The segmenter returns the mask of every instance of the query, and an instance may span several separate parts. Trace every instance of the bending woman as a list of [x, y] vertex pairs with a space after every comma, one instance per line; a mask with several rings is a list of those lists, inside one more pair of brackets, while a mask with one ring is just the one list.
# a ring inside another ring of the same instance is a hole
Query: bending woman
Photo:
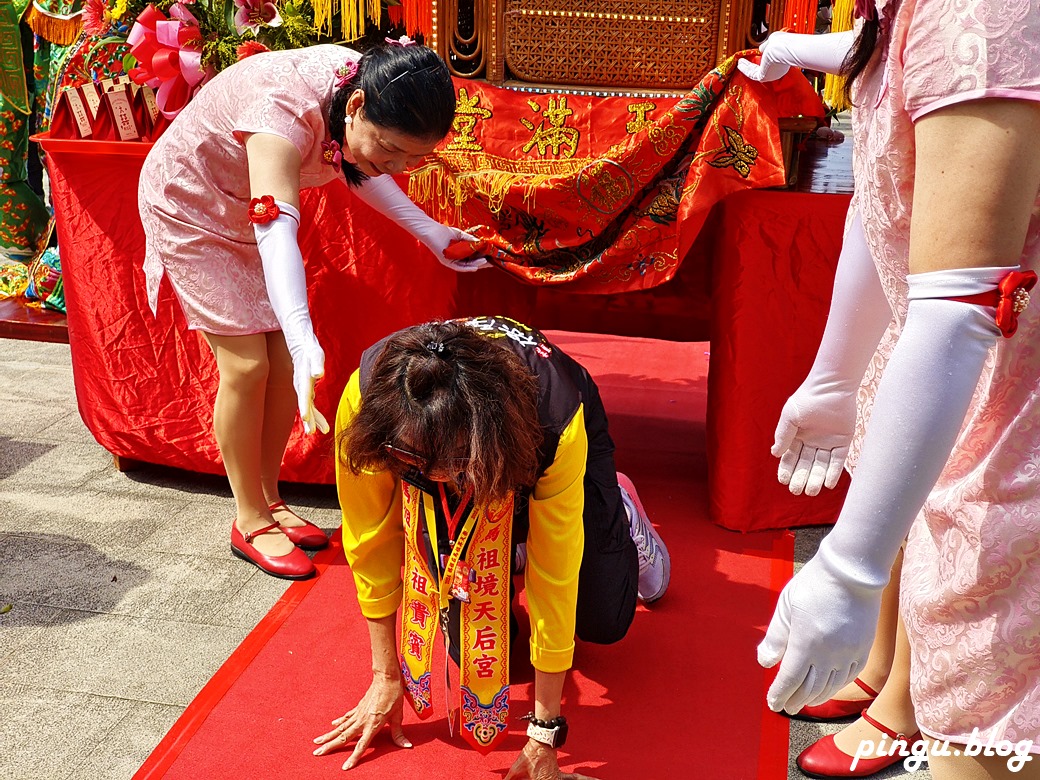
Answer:
[[327, 544], [324, 532], [293, 513], [280, 499], [278, 481], [281, 462], [297, 410], [308, 433], [329, 428], [313, 404], [313, 383], [323, 375], [325, 358], [311, 323], [302, 255], [297, 242], [301, 189], [343, 180], [361, 198], [419, 238], [442, 263], [466, 271], [482, 263], [454, 264], [442, 254], [450, 242], [468, 236], [431, 219], [406, 197], [389, 174], [400, 173], [430, 152], [452, 127], [456, 95], [446, 66], [431, 49], [413, 45], [379, 46], [363, 55], [337, 46], [323, 45], [304, 49], [256, 54], [219, 73], [187, 106], [150, 150], [140, 177], [140, 212], [146, 238], [145, 272], [150, 306], [155, 310], [161, 276], [169, 278], [190, 329], [200, 331], [215, 356], [220, 379], [214, 406], [214, 430], [237, 506], [230, 539], [233, 553], [278, 578], [301, 579], [315, 574], [309, 558], [298, 548], [317, 549]]

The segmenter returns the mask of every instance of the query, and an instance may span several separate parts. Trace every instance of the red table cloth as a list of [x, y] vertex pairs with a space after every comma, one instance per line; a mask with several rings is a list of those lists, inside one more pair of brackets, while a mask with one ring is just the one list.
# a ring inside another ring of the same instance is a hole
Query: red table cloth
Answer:
[[774, 191], [750, 191], [730, 196], [717, 211], [711, 326], [711, 350], [707, 423], [710, 511], [713, 522], [741, 531], [831, 523], [835, 520], [847, 489], [848, 476], [844, 474], [838, 488], [815, 497], [794, 496], [775, 479], [778, 460], [769, 453], [783, 404], [810, 370], [825, 324], [850, 196]]

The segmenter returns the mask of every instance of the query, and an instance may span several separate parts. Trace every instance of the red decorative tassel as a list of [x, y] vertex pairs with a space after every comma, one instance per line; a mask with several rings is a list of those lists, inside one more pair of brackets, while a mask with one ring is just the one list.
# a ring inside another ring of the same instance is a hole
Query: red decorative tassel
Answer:
[[403, 14], [406, 32], [413, 37], [420, 32], [427, 38], [433, 31], [433, 0], [402, 0]]
[[817, 13], [818, 0], [787, 0], [785, 5], [782, 25], [784, 29], [795, 33], [810, 34], [814, 32]]

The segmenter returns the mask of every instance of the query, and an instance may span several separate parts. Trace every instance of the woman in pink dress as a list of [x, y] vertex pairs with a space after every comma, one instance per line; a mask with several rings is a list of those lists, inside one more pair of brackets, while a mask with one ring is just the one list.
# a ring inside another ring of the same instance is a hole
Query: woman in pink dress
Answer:
[[455, 93], [447, 67], [431, 49], [409, 43], [376, 47], [363, 54], [332, 45], [254, 55], [221, 72], [198, 93], [152, 148], [141, 172], [139, 202], [146, 239], [145, 272], [150, 303], [154, 312], [161, 276], [168, 277], [190, 328], [200, 331], [215, 356], [220, 379], [214, 407], [214, 429], [237, 507], [230, 538], [233, 553], [275, 576], [296, 580], [314, 575], [314, 567], [302, 549], [318, 549], [328, 542], [323, 532], [291, 511], [279, 497], [278, 473], [297, 409], [307, 433], [329, 430], [324, 418], [313, 406], [313, 387], [324, 371], [324, 354], [314, 334], [308, 308], [303, 261], [296, 239], [300, 221], [300, 190], [342, 178], [358, 196], [418, 237], [442, 263], [459, 270], [472, 270], [484, 262], [453, 262], [443, 255], [450, 242], [474, 238], [432, 220], [408, 199], [391, 178], [426, 156], [449, 131], [454, 117]]
[[[884, 0], [857, 10], [863, 21], [851, 59], [855, 105], [864, 109], [854, 121], [857, 212], [878, 274], [862, 281], [885, 291], [880, 306], [871, 295], [843, 307], [847, 333], [873, 339], [876, 349], [857, 395], [846, 382], [808, 387], [782, 454], [795, 471], [827, 470], [833, 454], [852, 442], [847, 467], [855, 470], [850, 492], [834, 529], [785, 589], [758, 654], [762, 664], [781, 664], [767, 701], [773, 709], [791, 712], [822, 702], [856, 676], [867, 655], [892, 563], [908, 531], [901, 581], [901, 609], [911, 648], [911, 692], [917, 722], [931, 749], [930, 766], [935, 778], [1040, 777], [1040, 741], [1040, 307], [1027, 305], [1040, 257], [1040, 6], [1026, 0]], [[845, 421], [856, 418], [854, 436]]]

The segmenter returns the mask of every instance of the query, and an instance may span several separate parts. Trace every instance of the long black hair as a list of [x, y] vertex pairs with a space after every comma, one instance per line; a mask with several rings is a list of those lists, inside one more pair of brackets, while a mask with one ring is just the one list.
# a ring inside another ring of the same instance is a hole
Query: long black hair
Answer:
[[[364, 94], [364, 116], [371, 123], [423, 140], [441, 140], [452, 127], [456, 100], [454, 87], [446, 64], [431, 48], [419, 45], [381, 45], [367, 50], [359, 62], [356, 75], [343, 86], [335, 90], [330, 107], [329, 122], [331, 138], [343, 147], [344, 143], [346, 105], [351, 95], [360, 88]], [[343, 160], [342, 171], [349, 185], [357, 186], [367, 178], [356, 165]]]
[[844, 96], [847, 103], [852, 104], [851, 94], [854, 81], [858, 78], [868, 65], [876, 47], [880, 29], [880, 22], [875, 13], [875, 17], [871, 19], [864, 19], [863, 24], [853, 46], [842, 63], [841, 75], [845, 76]]

